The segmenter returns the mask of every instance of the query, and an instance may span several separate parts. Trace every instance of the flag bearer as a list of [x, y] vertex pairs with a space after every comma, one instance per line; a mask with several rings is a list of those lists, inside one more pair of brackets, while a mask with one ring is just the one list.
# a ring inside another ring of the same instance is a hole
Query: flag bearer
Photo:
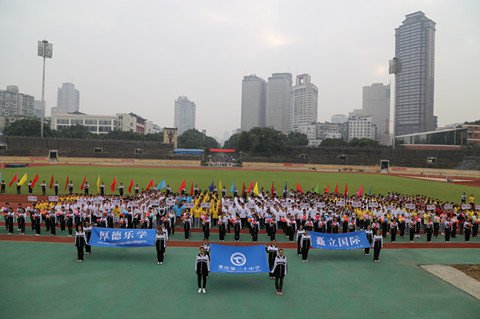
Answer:
[[[369, 245], [372, 245], [373, 239], [373, 232], [370, 224], [368, 224], [366, 229], [365, 232], [367, 239], [369, 243]], [[369, 246], [365, 248], [365, 255], [369, 255], [370, 250], [370, 246]]]
[[89, 222], [87, 221], [86, 220], [84, 231], [86, 240], [85, 245], [85, 250], [87, 255], [91, 254], [91, 245], [88, 244], [91, 236], [92, 227], [91, 227]]
[[210, 270], [210, 260], [203, 247], [200, 247], [199, 252], [196, 257], [195, 266], [195, 270], [197, 275], [198, 289], [198, 293], [206, 293], [206, 285], [208, 274]]
[[308, 253], [311, 246], [311, 237], [309, 234], [308, 230], [305, 230], [305, 233], [302, 235], [301, 240], [301, 245], [302, 261], [304, 262], [308, 262]]
[[297, 246], [297, 255], [301, 256], [301, 239], [304, 234], [305, 234], [305, 230], [303, 229], [303, 225], [300, 224], [298, 229], [297, 232], [296, 236]]
[[75, 245], [77, 248], [77, 261], [83, 261], [84, 254], [83, 250], [86, 242], [87, 241], [85, 233], [83, 229], [83, 226], [80, 224], [77, 228], [75, 235]]
[[276, 294], [278, 295], [282, 295], [283, 293], [283, 280], [287, 273], [287, 259], [284, 255], [284, 250], [280, 249], [274, 261], [273, 271], [272, 271], [275, 277], [275, 282]]
[[166, 246], [168, 238], [168, 234], [161, 225], [160, 227], [157, 227], [156, 240], [155, 244], [156, 248], [157, 256], [157, 264], [161, 265], [163, 263]]
[[377, 232], [374, 236], [372, 246], [374, 249], [374, 262], [379, 262], [379, 257], [381, 249], [383, 246], [383, 238], [382, 234], [378, 231]]

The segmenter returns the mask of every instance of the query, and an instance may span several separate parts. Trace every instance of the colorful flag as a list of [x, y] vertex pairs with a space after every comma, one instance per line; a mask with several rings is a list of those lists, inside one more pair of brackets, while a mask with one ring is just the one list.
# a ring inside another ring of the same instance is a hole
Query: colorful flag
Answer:
[[163, 179], [162, 180], [157, 187], [158, 190], [160, 190], [164, 188], [166, 188], [166, 181], [167, 180]]
[[230, 192], [233, 194], [235, 190], [235, 185], [233, 180], [232, 182], [232, 186], [231, 184]]
[[186, 185], [186, 180], [184, 179], [181, 184], [178, 190], [178, 194], [179, 193], [183, 190], [185, 189]]
[[194, 184], [192, 181], [190, 189], [190, 196], [193, 196], [194, 194]]
[[132, 189], [134, 185], [134, 179], [132, 178], [128, 187], [128, 192], [131, 193], [132, 191]]
[[213, 179], [211, 183], [209, 186], [209, 190], [211, 193], [214, 189], [215, 187]]
[[371, 184], [369, 190], [368, 195], [371, 195], [372, 193], [372, 186]]
[[9, 183], [9, 187], [11, 187], [13, 183], [17, 181], [18, 179], [18, 172], [16, 173], [15, 174]]
[[31, 188], [33, 189], [35, 185], [38, 181], [39, 180], [39, 176], [38, 173], [37, 173], [34, 178], [31, 184]]
[[327, 185], [327, 187], [325, 189], [325, 193], [329, 193], [329, 185]]
[[116, 177], [115, 176], [110, 186], [110, 190], [111, 192], [115, 192], [117, 181]]
[[248, 189], [247, 193], [251, 193], [254, 187], [254, 181], [252, 180]]
[[344, 192], [344, 196], [348, 196], [348, 183], [345, 184]]
[[54, 184], [54, 177], [52, 173], [50, 181], [49, 188], [52, 189]]
[[146, 188], [147, 191], [154, 186], [154, 182], [153, 178], [152, 178], [147, 185]]
[[314, 190], [315, 193], [318, 193], [319, 189], [319, 185], [317, 184]]
[[25, 173], [22, 177], [18, 183], [18, 185], [22, 185], [26, 182], [27, 178], [27, 173]]
[[222, 189], [222, 183], [220, 179], [218, 189], [220, 193]]
[[275, 189], [273, 180], [272, 183], [270, 191], [272, 197], [273, 197]]
[[253, 193], [257, 196], [259, 195], [259, 191], [258, 184], [256, 181], [254, 188], [253, 189]]
[[84, 187], [86, 183], [87, 177], [85, 176], [81, 184], [80, 189], [83, 190], [84, 190]]
[[361, 197], [362, 195], [363, 197], [363, 187], [361, 184], [357, 192], [357, 196]]
[[296, 190], [301, 193], [303, 193], [303, 190], [299, 182], [297, 182], [296, 186]]
[[338, 182], [335, 187], [334, 193], [337, 194], [338, 194]]
[[68, 175], [66, 179], [65, 188], [64, 187], [65, 191], [67, 189], [70, 182], [70, 179]]
[[242, 196], [244, 196], [246, 192], [246, 187], [244, 182], [242, 185]]
[[97, 187], [97, 191], [100, 191], [101, 181], [100, 174], [97, 179], [96, 185]]

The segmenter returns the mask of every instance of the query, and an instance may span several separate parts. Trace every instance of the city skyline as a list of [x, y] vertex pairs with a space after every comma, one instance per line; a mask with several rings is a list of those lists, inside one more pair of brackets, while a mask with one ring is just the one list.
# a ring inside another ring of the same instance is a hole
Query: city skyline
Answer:
[[[272, 73], [310, 74], [319, 90], [318, 102], [319, 108], [318, 121], [328, 121], [333, 114], [345, 114], [362, 105], [362, 87], [374, 83], [390, 84], [394, 78], [388, 74], [388, 60], [395, 56], [394, 31], [409, 14], [420, 11], [436, 23], [435, 48], [435, 110], [440, 126], [454, 122], [480, 119], [480, 93], [476, 88], [475, 74], [480, 71], [475, 59], [480, 53], [478, 34], [480, 27], [480, 4], [475, 1], [448, 1], [440, 3], [429, 1], [374, 1], [364, 5], [351, 0], [347, 3], [312, 2], [306, 7], [283, 1], [225, 3], [211, 0], [201, 4], [147, 2], [142, 6], [121, 2], [102, 3], [94, 2], [70, 3], [47, 1], [40, 6], [34, 1], [19, 2], [6, 0], [0, 4], [0, 27], [10, 30], [4, 37], [9, 49], [0, 51], [0, 86], [17, 85], [26, 93], [41, 99], [41, 61], [36, 55], [36, 42], [45, 38], [55, 45], [54, 57], [47, 61], [46, 84], [46, 103], [48, 110], [56, 104], [56, 89], [65, 79], [76, 84], [82, 90], [82, 112], [90, 114], [124, 112], [136, 112], [162, 126], [173, 126], [171, 101], [181, 95], [191, 96], [202, 109], [197, 115], [197, 127], [216, 137], [240, 127], [241, 90], [238, 79], [252, 73], [266, 80]], [[28, 21], [36, 28], [25, 28], [23, 21]], [[178, 23], [176, 11], [183, 16], [182, 24]], [[461, 15], [461, 23], [454, 22]], [[210, 90], [214, 82], [217, 90]], [[221, 118], [220, 122], [210, 119]]]

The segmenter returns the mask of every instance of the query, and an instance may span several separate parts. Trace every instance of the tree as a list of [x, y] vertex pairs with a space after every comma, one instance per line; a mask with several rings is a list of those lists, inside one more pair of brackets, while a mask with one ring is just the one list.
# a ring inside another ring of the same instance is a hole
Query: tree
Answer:
[[[36, 137], [40, 137], [41, 122], [39, 118], [31, 118], [19, 119], [7, 126], [4, 130], [4, 135], [9, 136], [19, 136]], [[50, 125], [47, 121], [44, 125], [44, 137], [51, 137], [55, 135], [55, 132], [50, 129]]]
[[219, 148], [220, 144], [212, 137], [208, 136], [202, 132], [195, 129], [186, 130], [182, 135], [178, 137], [178, 147], [183, 148], [194, 148], [198, 149], [209, 148]]
[[237, 133], [230, 136], [230, 138], [226, 141], [224, 143], [223, 148], [231, 148], [236, 149], [238, 148], [238, 144], [240, 139], [241, 133]]
[[67, 127], [63, 129], [58, 131], [59, 133], [58, 135], [64, 138], [89, 139], [91, 139], [95, 137], [95, 135], [91, 132], [90, 132], [88, 128], [82, 125], [77, 124], [77, 125]]
[[303, 147], [308, 145], [308, 138], [306, 134], [297, 132], [290, 132], [287, 136], [287, 138], [286, 143], [288, 147]]
[[347, 146], [347, 142], [346, 141], [342, 139], [332, 138], [326, 138], [328, 139], [324, 139], [321, 143], [320, 146], [327, 147], [334, 147]]

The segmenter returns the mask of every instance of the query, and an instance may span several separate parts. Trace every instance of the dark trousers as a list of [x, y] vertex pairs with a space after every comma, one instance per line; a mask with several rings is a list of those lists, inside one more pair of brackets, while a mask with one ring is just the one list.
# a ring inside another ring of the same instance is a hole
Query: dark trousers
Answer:
[[35, 233], [38, 235], [40, 235], [41, 231], [41, 222], [40, 218], [36, 218], [35, 221]]
[[301, 253], [301, 236], [299, 236], [297, 240], [297, 255], [300, 255]]
[[471, 230], [472, 229], [466, 228], [465, 231], [465, 241], [468, 242], [470, 240]]
[[170, 218], [171, 224], [170, 222], [171, 226], [171, 234], [175, 234], [175, 220], [174, 218]]
[[430, 242], [432, 238], [433, 231], [432, 228], [428, 228], [427, 231], [427, 242]]
[[78, 245], [77, 248], [77, 259], [79, 260], [83, 260], [84, 256], [84, 254], [83, 249], [84, 249], [83, 245]]
[[367, 256], [370, 252], [370, 247], [364, 249], [366, 255], [367, 253]]
[[91, 234], [92, 233], [88, 232], [86, 233], [87, 241], [85, 244], [85, 252], [89, 254], [91, 253], [91, 245], [88, 245], [87, 242], [89, 242]]
[[56, 227], [55, 222], [51, 217], [50, 222], [50, 229], [51, 235], [55, 236], [56, 234]]
[[[197, 276], [198, 288], [206, 288], [207, 277], [207, 273], [197, 273]], [[202, 279], [203, 281], [203, 286], [202, 283]]]
[[184, 233], [185, 239], [189, 239], [190, 233], [190, 226], [188, 225], [184, 225]]
[[396, 237], [397, 231], [396, 229], [393, 229], [390, 231], [391, 235], [391, 242], [395, 242], [396, 241]]
[[415, 231], [414, 233], [414, 228], [410, 228], [409, 231], [409, 237], [410, 241], [413, 241], [414, 239]]
[[376, 245], [374, 248], [374, 260], [379, 260], [380, 250], [381, 252], [381, 247]]
[[25, 219], [23, 217], [18, 219], [18, 228], [19, 228], [21, 233], [24, 234], [25, 232]]
[[219, 240], [223, 241], [224, 240], [225, 240], [226, 231], [225, 230], [225, 226], [223, 226], [219, 228]]
[[236, 231], [238, 230], [235, 230], [235, 234], [234, 237], [236, 241], [238, 241], [240, 237], [240, 230]]
[[449, 228], [445, 228], [445, 241], [448, 242], [450, 241], [450, 230]]
[[307, 260], [308, 256], [309, 249], [307, 248], [302, 248], [301, 252], [302, 254], [302, 260]]
[[164, 258], [165, 248], [164, 244], [159, 241], [159, 242], [156, 243], [157, 261], [158, 262], [163, 262]]
[[281, 276], [275, 276], [275, 285], [276, 291], [282, 292], [283, 286], [283, 278], [285, 277]]

